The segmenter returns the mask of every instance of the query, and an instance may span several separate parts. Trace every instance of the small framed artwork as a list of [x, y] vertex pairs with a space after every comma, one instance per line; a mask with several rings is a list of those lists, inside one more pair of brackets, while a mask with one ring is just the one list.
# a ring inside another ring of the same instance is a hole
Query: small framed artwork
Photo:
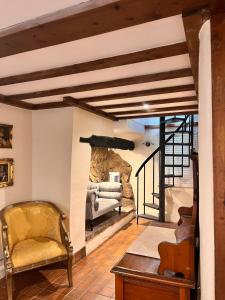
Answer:
[[14, 163], [13, 159], [8, 159], [8, 158], [6, 159], [0, 159], [0, 188], [11, 186], [13, 185], [14, 181]]
[[11, 125], [0, 124], [0, 148], [12, 148], [12, 132], [13, 126]]

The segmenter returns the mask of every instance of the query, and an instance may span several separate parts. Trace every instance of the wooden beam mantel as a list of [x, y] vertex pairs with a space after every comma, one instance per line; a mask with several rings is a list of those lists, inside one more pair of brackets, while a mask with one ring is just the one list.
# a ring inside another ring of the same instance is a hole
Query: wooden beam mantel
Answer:
[[[45, 79], [87, 72], [99, 70], [109, 68], [144, 62], [183, 54], [188, 53], [188, 50], [186, 42], [182, 42], [174, 44], [135, 52], [111, 57], [104, 58], [93, 61], [84, 62], [66, 66], [45, 70], [38, 71], [29, 73], [21, 74], [0, 78], [0, 86], [32, 81]], [[183, 69], [184, 76], [192, 75], [191, 70]], [[163, 80], [160, 76], [158, 80]], [[178, 73], [178, 77], [180, 77], [179, 72]]]
[[73, 6], [65, 9], [60, 12], [47, 15], [28, 21], [13, 26], [0, 32], [0, 57], [8, 56], [24, 52], [69, 42], [120, 29], [180, 14], [186, 12], [197, 10], [209, 5], [209, 0], [154, 0], [141, 0], [137, 1], [131, 0], [100, 0], [102, 1], [93, 0], [82, 4]]

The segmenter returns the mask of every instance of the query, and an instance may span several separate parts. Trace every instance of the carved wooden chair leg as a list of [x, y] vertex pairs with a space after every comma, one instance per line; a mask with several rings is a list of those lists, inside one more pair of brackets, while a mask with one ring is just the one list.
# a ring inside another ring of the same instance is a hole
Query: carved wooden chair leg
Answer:
[[7, 273], [9, 274], [6, 274], [6, 278], [7, 292], [8, 300], [12, 300], [13, 298], [13, 277], [11, 273]]
[[68, 277], [69, 287], [73, 287], [73, 283], [72, 270], [72, 262], [73, 258], [74, 257], [70, 256], [67, 263], [67, 271]]

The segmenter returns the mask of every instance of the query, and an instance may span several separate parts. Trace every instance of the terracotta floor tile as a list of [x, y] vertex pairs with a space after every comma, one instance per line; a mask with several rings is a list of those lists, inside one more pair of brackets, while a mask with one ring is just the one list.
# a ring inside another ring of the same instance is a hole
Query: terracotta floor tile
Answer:
[[[15, 275], [15, 285], [16, 289], [14, 293], [14, 299], [25, 300], [63, 300], [61, 299], [70, 300], [114, 300], [115, 296], [115, 291], [114, 274], [110, 274], [110, 270], [123, 255], [129, 246], [146, 227], [142, 225], [137, 225], [135, 220], [127, 225], [97, 249], [73, 266], [73, 280], [74, 284], [73, 288], [68, 288], [67, 271], [60, 266], [55, 265], [46, 267], [41, 270], [34, 270]], [[6, 294], [5, 281], [1, 279], [0, 284], [0, 300], [6, 300], [7, 298]], [[140, 220], [140, 224], [150, 224], [148, 222]]]

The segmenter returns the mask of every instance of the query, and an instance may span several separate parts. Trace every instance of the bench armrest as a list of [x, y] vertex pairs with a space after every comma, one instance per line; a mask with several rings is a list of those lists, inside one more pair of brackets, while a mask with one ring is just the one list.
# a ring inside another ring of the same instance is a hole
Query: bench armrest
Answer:
[[165, 271], [170, 271], [176, 273], [183, 274], [184, 278], [190, 280], [194, 280], [195, 269], [194, 264], [195, 252], [195, 248], [193, 242], [191, 238], [189, 238], [179, 243], [175, 243], [163, 242], [159, 244], [158, 249], [160, 257], [160, 265], [158, 271], [159, 274], [163, 275]]

